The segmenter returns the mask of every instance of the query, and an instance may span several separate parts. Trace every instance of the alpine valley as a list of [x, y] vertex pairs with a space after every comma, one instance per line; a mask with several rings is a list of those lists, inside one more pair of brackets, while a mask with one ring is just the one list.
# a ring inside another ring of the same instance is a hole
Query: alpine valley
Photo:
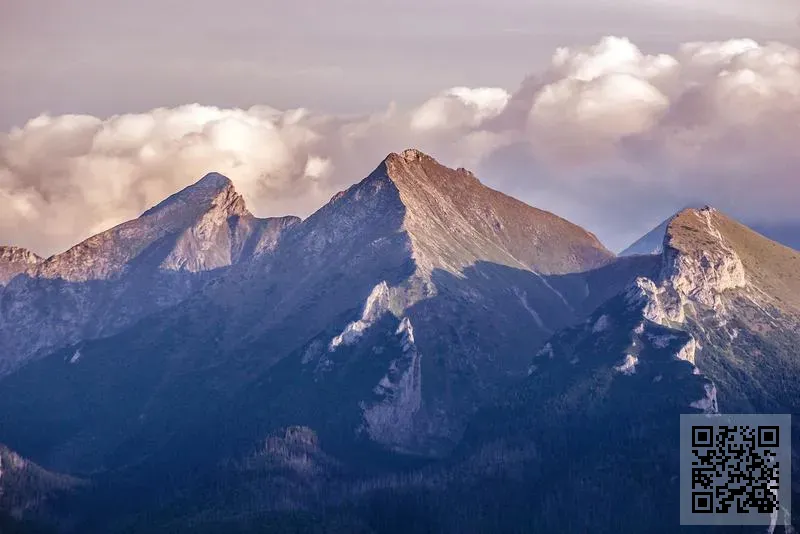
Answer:
[[[387, 157], [368, 177], [337, 195], [310, 217], [255, 218], [228, 178], [213, 172], [139, 216], [47, 259], [17, 247], [0, 247], [0, 452], [0, 531], [84, 534], [314, 532], [356, 533], [581, 532], [766, 532], [768, 527], [679, 527], [679, 416], [683, 413], [800, 413], [800, 252], [770, 240], [710, 207], [680, 211], [624, 255], [615, 256], [584, 228], [486, 187], [467, 169], [452, 170], [413, 148]], [[776, 517], [768, 532], [794, 532], [789, 518]]]

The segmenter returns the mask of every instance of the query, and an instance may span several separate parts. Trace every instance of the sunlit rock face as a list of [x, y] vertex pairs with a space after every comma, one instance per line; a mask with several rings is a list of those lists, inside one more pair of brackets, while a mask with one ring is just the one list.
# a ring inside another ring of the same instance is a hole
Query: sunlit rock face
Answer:
[[273, 251], [283, 231], [300, 221], [294, 217], [259, 219], [250, 214], [229, 178], [211, 172], [193, 185], [173, 195], [137, 218], [94, 236], [62, 253], [43, 260], [24, 250], [4, 247], [0, 252], [0, 281], [8, 282], [0, 291], [0, 373], [7, 373], [32, 358], [68, 344], [111, 334], [154, 312], [179, 303], [230, 266], [255, 259]]
[[[15, 281], [3, 294], [7, 322], [18, 329], [3, 341], [9, 346], [6, 370], [63, 345], [75, 344], [63, 358], [74, 372], [92, 366], [97, 356], [89, 340], [124, 332], [132, 323], [159, 310], [169, 310], [156, 321], [140, 323], [142, 344], [149, 339], [181, 367], [205, 354], [214, 364], [234, 357], [253, 367], [244, 382], [296, 357], [302, 376], [323, 391], [346, 390], [348, 399], [328, 398], [330, 428], [314, 431], [344, 433], [399, 452], [439, 457], [454, 448], [471, 414], [482, 402], [527, 372], [529, 356], [522, 347], [537, 347], [556, 330], [583, 318], [596, 294], [625, 284], [630, 273], [591, 281], [581, 273], [610, 264], [614, 257], [592, 234], [561, 218], [486, 187], [470, 171], [449, 169], [416, 149], [388, 155], [368, 177], [337, 195], [303, 222], [293, 218], [262, 220], [251, 217], [227, 178], [213, 173], [154, 207], [136, 219], [94, 237], [45, 263], [28, 279]], [[34, 325], [45, 324], [44, 331], [33, 337]], [[275, 405], [276, 414], [295, 407]], [[144, 356], [160, 349], [141, 348]], [[186, 340], [175, 347], [171, 339]]]
[[[615, 523], [620, 531], [669, 529], [676, 482], [663, 474], [676, 472], [680, 413], [799, 411], [800, 258], [797, 252], [765, 239], [713, 209], [684, 210], [669, 222], [662, 254], [614, 258], [591, 234], [557, 217], [490, 190], [468, 171], [447, 169], [416, 149], [388, 156], [368, 177], [337, 195], [308, 219], [251, 219], [230, 185], [216, 174], [64, 257], [64, 277], [36, 275], [41, 264], [57, 265], [54, 258], [38, 262], [3, 288], [0, 312], [28, 338], [71, 345], [33, 359], [1, 379], [0, 422], [4, 438], [35, 461], [91, 473], [125, 473], [121, 483], [210, 480], [208, 498], [233, 516], [253, 506], [269, 511], [337, 508], [346, 497], [348, 514], [362, 505], [393, 505], [375, 497], [375, 489], [408, 490], [414, 499], [401, 499], [404, 513], [418, 505], [454, 523], [453, 531], [516, 531], [521, 516], [545, 532], [592, 531], [592, 525]], [[417, 500], [433, 489], [445, 499]], [[464, 510], [493, 510], [477, 518]], [[597, 492], [604, 487], [624, 488], [624, 492]], [[589, 513], [574, 504], [594, 502]]]
[[20, 247], [10, 246], [0, 246], [0, 287], [7, 284], [12, 278], [33, 268], [43, 260], [40, 257], [28, 250]]

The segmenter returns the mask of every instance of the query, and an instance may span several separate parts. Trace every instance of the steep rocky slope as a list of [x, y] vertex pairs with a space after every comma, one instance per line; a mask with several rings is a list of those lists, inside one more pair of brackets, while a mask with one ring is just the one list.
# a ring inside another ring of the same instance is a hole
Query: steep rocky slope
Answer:
[[43, 260], [31, 251], [20, 247], [8, 246], [0, 246], [0, 287], [6, 284], [17, 275], [26, 271], [39, 263]]
[[[681, 213], [688, 209], [700, 209], [700, 206], [685, 208], [667, 219], [618, 254], [622, 257], [640, 255], [660, 254], [663, 250], [663, 245], [666, 232], [671, 222]], [[800, 249], [800, 225], [788, 223], [783, 225], [773, 224], [761, 224], [750, 227], [755, 231], [771, 240], [796, 250]]]
[[[308, 430], [286, 433], [286, 442], [273, 438], [271, 464], [293, 466], [247, 492], [255, 500], [216, 507], [224, 495], [238, 495], [240, 485], [221, 474], [200, 510], [215, 509], [213, 525], [221, 529], [241, 528], [244, 508], [248, 525], [275, 524], [287, 529], [323, 524], [333, 532], [646, 532], [662, 533], [710, 531], [678, 526], [679, 420], [680, 413], [748, 412], [798, 413], [800, 363], [793, 349], [800, 342], [798, 314], [800, 259], [796, 252], [769, 241], [711, 208], [681, 212], [667, 228], [663, 255], [622, 259], [584, 274], [549, 278], [554, 288], [563, 287], [565, 298], [596, 293], [604, 302], [585, 319], [554, 334], [542, 347], [531, 345], [520, 350], [528, 364], [525, 377], [476, 414], [452, 457], [414, 470], [393, 465], [392, 473], [354, 471], [352, 466], [370, 462], [362, 448], [354, 460], [340, 452], [335, 460], [323, 453], [333, 445], [329, 432], [320, 437]], [[402, 320], [395, 334], [382, 330], [372, 313], [384, 297], [381, 290], [374, 294], [360, 324], [348, 332], [369, 347], [418, 354], [416, 331]], [[340, 373], [347, 381], [324, 381], [308, 381], [302, 395], [290, 396], [296, 402], [308, 402], [314, 389], [333, 383], [336, 396], [348, 396], [344, 386], [357, 384], [352, 374]], [[290, 366], [257, 387], [276, 388], [285, 380], [302, 375], [301, 366]], [[609, 293], [601, 293], [602, 281], [626, 278], [630, 283]], [[178, 510], [167, 525], [190, 524], [191, 514]], [[329, 412], [320, 401], [310, 401], [327, 418], [343, 407], [339, 404]], [[288, 511], [277, 504], [279, 494], [291, 500]], [[737, 532], [765, 532], [767, 527], [733, 529]], [[790, 532], [778, 517], [774, 532]], [[343, 362], [331, 357], [332, 375]], [[271, 493], [278, 482], [284, 489]], [[392, 386], [389, 377], [380, 388]]]
[[404, 225], [411, 236], [418, 268], [429, 270], [440, 268], [455, 272], [478, 261], [487, 261], [516, 268], [530, 269], [542, 274], [560, 274], [585, 270], [607, 263], [612, 256], [593, 235], [573, 224], [550, 213], [530, 207], [518, 200], [484, 186], [469, 171], [462, 169], [454, 171], [439, 164], [431, 157], [412, 149], [399, 154], [391, 154], [384, 163], [386, 176], [392, 181], [407, 209]]
[[[177, 306], [152, 315], [116, 335], [92, 342], [78, 336], [72, 345], [5, 378], [3, 387], [9, 394], [0, 400], [0, 424], [13, 445], [57, 468], [88, 470], [116, 468], [144, 458], [156, 465], [182, 447], [191, 448], [173, 463], [187, 466], [241, 450], [279, 427], [304, 424], [344, 452], [355, 442], [423, 456], [443, 455], [455, 445], [471, 412], [528, 371], [529, 355], [519, 348], [540, 345], [550, 334], [582, 318], [596, 294], [623, 286], [635, 275], [631, 269], [610, 270], [608, 275], [596, 278], [578, 273], [605, 265], [614, 258], [591, 234], [559, 218], [488, 189], [467, 171], [447, 169], [428, 156], [412, 150], [388, 156], [366, 179], [339, 194], [311, 217], [284, 230], [272, 252], [239, 264]], [[54, 430], [43, 438], [31, 424], [21, 424], [23, 417]], [[205, 440], [214, 445], [196, 451], [189, 442]], [[50, 394], [44, 398], [32, 392], [46, 382]], [[174, 208], [169, 200], [144, 217]], [[114, 269], [96, 266], [103, 274]]]
[[[0, 379], [0, 438], [47, 468], [92, 476], [98, 487], [71, 504], [85, 516], [76, 520], [77, 532], [112, 532], [134, 524], [143, 532], [213, 531], [268, 524], [280, 530], [324, 521], [346, 531], [368, 531], [675, 532], [677, 511], [678, 414], [686, 412], [798, 412], [800, 364], [793, 350], [800, 341], [800, 258], [797, 252], [770, 241], [710, 208], [680, 212], [664, 229], [663, 253], [615, 259], [591, 234], [559, 218], [484, 187], [469, 171], [448, 169], [415, 149], [388, 156], [367, 178], [338, 194], [309, 218], [259, 221], [250, 217], [228, 183], [215, 175], [163, 202], [137, 219], [35, 267], [36, 276], [16, 277], [2, 295], [6, 325], [34, 326], [9, 312], [29, 288], [54, 283], [86, 311], [85, 321], [106, 323], [105, 330], [83, 330], [68, 321], [50, 346], [66, 345]], [[156, 300], [168, 287], [181, 296], [145, 309], [136, 298]], [[110, 310], [95, 307], [110, 296], [112, 304], [129, 311], [112, 326]], [[165, 281], [199, 276], [202, 283], [177, 291]], [[111, 283], [116, 294], [75, 289]]]
[[[485, 187], [469, 171], [448, 169], [415, 149], [389, 155], [368, 178], [338, 196], [285, 237], [277, 254], [253, 277], [243, 295], [241, 280], [228, 278], [208, 292], [210, 299], [226, 308], [225, 344], [265, 343], [270, 359], [298, 352], [302, 369], [316, 380], [339, 380], [346, 387], [353, 371], [347, 362], [383, 362], [384, 369], [359, 393], [364, 432], [374, 440], [393, 448], [427, 454], [445, 451], [459, 435], [465, 413], [526, 369], [515, 346], [539, 342], [550, 333], [575, 320], [585, 295], [578, 295], [570, 302], [545, 276], [586, 270], [607, 263], [613, 256], [590, 234], [568, 222]], [[370, 336], [385, 335], [384, 347], [373, 347], [366, 334], [371, 329]], [[523, 324], [525, 329], [507, 327]]]
[[[32, 357], [77, 341], [111, 334], [149, 314], [182, 301], [222, 269], [272, 251], [284, 230], [300, 220], [294, 217], [259, 219], [251, 215], [229, 179], [212, 172], [195, 184], [175, 194], [139, 217], [96, 235], [62, 253], [43, 260], [18, 250], [7, 263], [0, 263], [3, 272], [16, 272], [17, 276], [0, 290], [0, 375], [9, 372]], [[22, 258], [28, 263], [21, 269]]]
[[[479, 531], [596, 532], [644, 531], [661, 532], [696, 531], [677, 526], [679, 441], [679, 413], [798, 413], [800, 409], [800, 362], [795, 349], [800, 340], [800, 253], [766, 239], [711, 208], [684, 210], [671, 221], [666, 231], [660, 270], [651, 277], [640, 277], [624, 291], [601, 306], [582, 324], [560, 331], [532, 357], [528, 378], [492, 407], [479, 412], [467, 432], [457, 461], [440, 472], [383, 485], [383, 492], [404, 505], [391, 506], [392, 513], [422, 517], [452, 533], [475, 527]], [[429, 491], [423, 507], [403, 495]], [[367, 503], [385, 502], [378, 490]], [[775, 526], [783, 531], [785, 517], [775, 517]], [[741, 532], [765, 531], [758, 528]]]

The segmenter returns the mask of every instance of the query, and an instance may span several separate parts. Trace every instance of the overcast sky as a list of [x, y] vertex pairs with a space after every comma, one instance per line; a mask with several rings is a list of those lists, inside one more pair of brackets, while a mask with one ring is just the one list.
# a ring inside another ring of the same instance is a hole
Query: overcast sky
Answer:
[[[258, 105], [284, 110], [301, 107], [323, 116], [384, 114], [392, 102], [410, 112], [452, 87], [496, 87], [516, 96], [525, 78], [552, 69], [556, 48], [587, 49], [609, 34], [629, 39], [644, 54], [678, 54], [682, 43], [750, 38], [761, 44], [776, 40], [796, 48], [800, 42], [800, 5], [794, 0], [323, 0], [136, 0], [0, 0], [0, 132], [9, 132], [40, 115], [82, 114], [104, 120], [113, 115], [144, 114], [155, 108], [173, 108], [193, 103], [225, 109], [246, 109]], [[102, 180], [119, 182], [111, 187], [88, 175], [83, 182], [55, 187], [47, 181], [73, 176], [75, 158], [49, 161], [45, 171], [19, 162], [19, 140], [0, 133], [0, 201], [13, 208], [0, 215], [0, 238], [52, 252], [104, 225], [135, 213], [154, 198], [139, 193], [135, 204], [120, 202], [134, 178], [118, 178], [105, 166]], [[541, 187], [548, 178], [537, 175], [537, 187], [517, 176], [533, 172], [517, 159], [502, 160], [503, 150], [475, 164], [493, 174], [482, 179], [534, 204], [538, 203], [590, 226], [616, 249], [683, 199], [674, 198], [653, 208], [660, 213], [631, 219], [627, 228], [601, 205], [590, 214], [583, 198], [573, 201], [565, 188]], [[330, 192], [324, 187], [300, 200], [305, 182], [292, 183], [291, 194], [271, 186], [250, 187], [248, 200], [261, 215], [278, 215], [280, 211], [306, 213]], [[56, 214], [70, 211], [59, 203], [74, 203], [83, 212], [93, 209], [86, 199], [100, 204], [109, 187], [117, 195], [107, 200], [118, 208], [93, 215], [60, 232], [20, 229], [34, 218], [53, 217], [53, 226], [65, 227]], [[385, 153], [364, 153], [362, 166], [347, 164], [342, 167], [355, 173], [369, 170]], [[147, 178], [153, 196], [190, 181], [188, 172], [158, 188]], [[411, 134], [396, 135], [394, 151], [419, 144]], [[646, 189], [636, 201], [658, 196], [661, 188]], [[464, 158], [446, 155], [448, 144], [438, 140], [446, 163]], [[338, 176], [329, 187], [340, 187], [348, 180]], [[267, 189], [271, 199], [256, 198]], [[769, 210], [768, 199], [758, 209]]]
[[542, 66], [559, 46], [592, 44], [605, 35], [627, 36], [645, 51], [671, 52], [680, 42], [741, 37], [789, 42], [798, 40], [800, 5], [794, 0], [296, 0], [134, 0], [1, 0], [0, 11], [0, 127], [19, 126], [40, 113], [87, 113], [101, 116], [195, 102], [225, 107], [246, 107], [261, 103], [281, 108], [304, 106], [327, 111], [357, 112], [382, 108], [390, 100], [410, 104], [453, 85], [515, 87], [521, 76]]

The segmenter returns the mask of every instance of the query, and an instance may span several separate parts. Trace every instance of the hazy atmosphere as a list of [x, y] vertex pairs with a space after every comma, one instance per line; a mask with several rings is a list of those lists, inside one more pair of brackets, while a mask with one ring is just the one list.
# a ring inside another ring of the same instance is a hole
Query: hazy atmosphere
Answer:
[[800, 533], [800, 484], [800, 146], [800, 3], [796, 0], [224, 0], [0, 0], [0, 534], [730, 534]]
[[132, 217], [213, 169], [229, 175], [256, 215], [310, 214], [333, 194], [364, 177], [389, 152], [415, 146], [449, 165], [470, 167], [486, 184], [589, 228], [611, 249], [620, 249], [684, 204], [709, 203], [749, 223], [787, 224], [798, 221], [800, 106], [800, 7], [791, 0], [689, 2], [682, 0], [524, 2], [520, 0], [487, 2], [430, 0], [390, 1], [219, 2], [50, 0], [0, 3], [0, 161], [0, 243], [25, 246], [44, 256], [64, 249], [91, 234]]

